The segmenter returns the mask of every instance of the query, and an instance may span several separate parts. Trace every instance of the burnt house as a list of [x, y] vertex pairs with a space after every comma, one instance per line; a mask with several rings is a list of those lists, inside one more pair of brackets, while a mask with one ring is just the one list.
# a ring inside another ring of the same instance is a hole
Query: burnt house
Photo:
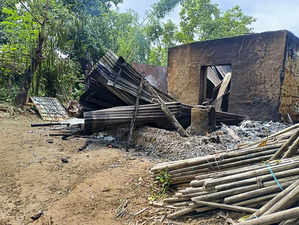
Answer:
[[261, 120], [279, 120], [283, 117], [290, 116], [294, 120], [298, 120], [299, 96], [299, 39], [290, 32], [283, 30], [281, 31], [267, 32], [214, 40], [198, 42], [179, 46], [169, 49], [168, 58], [168, 92], [182, 102], [186, 104], [196, 105], [199, 104], [217, 104], [220, 96], [221, 100], [219, 110], [247, 115], [250, 119]]

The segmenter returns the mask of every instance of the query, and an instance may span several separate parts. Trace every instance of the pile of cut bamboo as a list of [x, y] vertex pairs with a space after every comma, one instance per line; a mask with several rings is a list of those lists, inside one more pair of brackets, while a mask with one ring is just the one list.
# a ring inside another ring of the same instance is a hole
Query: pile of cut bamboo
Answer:
[[177, 211], [167, 217], [174, 219], [193, 212], [201, 213], [215, 209], [223, 209], [240, 212], [249, 213], [257, 213], [258, 208], [268, 201], [274, 198], [280, 193], [299, 179], [299, 156], [298, 152], [299, 132], [299, 123], [290, 127], [268, 137], [261, 141], [244, 145], [238, 149], [204, 157], [159, 164], [153, 167], [151, 171], [154, 178], [166, 170], [170, 177], [171, 184], [175, 184], [179, 189], [172, 198], [164, 199], [163, 204], [177, 209]]

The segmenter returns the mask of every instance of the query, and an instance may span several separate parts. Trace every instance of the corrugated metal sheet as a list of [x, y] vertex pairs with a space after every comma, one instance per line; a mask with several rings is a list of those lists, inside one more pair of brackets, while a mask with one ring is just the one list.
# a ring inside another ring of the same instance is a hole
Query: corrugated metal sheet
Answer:
[[168, 88], [167, 79], [167, 67], [149, 65], [145, 64], [136, 63], [132, 63], [132, 65], [136, 71], [144, 75], [145, 75], [145, 77], [149, 82], [150, 84], [164, 92], [167, 93]]
[[35, 106], [43, 120], [52, 121], [59, 121], [68, 118], [68, 115], [65, 109], [62, 105], [56, 98], [46, 97], [30, 97], [31, 100]]

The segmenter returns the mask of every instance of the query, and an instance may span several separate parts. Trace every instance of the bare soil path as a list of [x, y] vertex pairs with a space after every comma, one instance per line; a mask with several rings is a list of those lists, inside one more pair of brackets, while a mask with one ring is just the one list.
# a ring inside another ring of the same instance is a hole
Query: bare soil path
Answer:
[[[63, 141], [58, 137], [49, 137], [47, 128], [31, 128], [30, 123], [41, 121], [33, 117], [18, 117], [14, 119], [0, 119], [0, 225], [38, 224], [43, 225], [93, 225], [128, 224], [128, 218], [115, 218], [116, 210], [122, 201], [128, 200], [128, 212], [135, 213], [148, 206], [148, 198], [150, 194], [148, 169], [152, 166], [150, 162], [146, 160], [133, 158], [117, 149], [103, 147], [92, 151], [78, 152], [79, 148], [84, 145], [84, 139], [75, 139]], [[31, 217], [37, 214], [41, 209], [44, 214], [34, 222]], [[62, 163], [62, 158], [67, 159], [69, 163]]]

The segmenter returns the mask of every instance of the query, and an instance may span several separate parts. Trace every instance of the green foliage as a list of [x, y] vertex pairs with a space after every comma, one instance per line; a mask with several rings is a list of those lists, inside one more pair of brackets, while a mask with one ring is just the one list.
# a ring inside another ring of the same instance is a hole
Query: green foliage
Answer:
[[[1, 23], [1, 27], [2, 27], [7, 39], [7, 43], [0, 46], [0, 58], [2, 59], [0, 63], [0, 70], [2, 76], [8, 76], [12, 74], [21, 74], [26, 68], [30, 60], [31, 50], [35, 44], [38, 36], [39, 24], [34, 21], [31, 15], [27, 12], [21, 12], [14, 8], [10, 8], [2, 7], [2, 13], [7, 16]], [[22, 21], [21, 23], [18, 21]]]
[[158, 23], [157, 19], [155, 22], [150, 24], [147, 28], [147, 34], [150, 38], [151, 39], [153, 44], [150, 51], [148, 59], [148, 63], [154, 65], [161, 66], [159, 65], [165, 66], [167, 65], [168, 49], [169, 47], [173, 47], [177, 44], [176, 43], [175, 35], [177, 31], [176, 25], [170, 20], [166, 22], [162, 23], [162, 22]]
[[185, 0], [182, 5], [182, 9], [180, 13], [180, 31], [176, 35], [177, 40], [181, 43], [189, 43], [196, 40], [208, 40], [234, 36], [249, 33], [253, 30], [247, 26], [251, 24], [256, 20], [252, 17], [244, 15], [242, 11], [238, 5], [224, 12], [219, 9], [217, 4], [212, 4], [210, 0]]
[[6, 102], [13, 103], [13, 101], [17, 93], [18, 89], [18, 87], [17, 86], [13, 86], [9, 88], [3, 86], [2, 88], [0, 84], [0, 102], [2, 101]]
[[110, 49], [114, 50], [117, 54], [123, 56], [129, 63], [134, 62], [144, 63], [149, 51], [150, 44], [146, 37], [143, 27], [139, 23], [137, 14], [133, 11], [129, 11], [125, 13], [121, 13], [113, 12], [113, 34], [111, 35], [113, 42], [113, 44]]
[[167, 169], [160, 172], [160, 174], [154, 179], [158, 182], [157, 183], [152, 189], [152, 193], [151, 200], [153, 201], [161, 199], [166, 197], [166, 195], [170, 185], [170, 177], [168, 173], [168, 171]]
[[[18, 87], [22, 86], [25, 72], [31, 69], [32, 74], [30, 94], [37, 95], [57, 96], [65, 100], [71, 98], [78, 98], [84, 89], [82, 82], [84, 76], [107, 50], [111, 50], [124, 57], [129, 62], [148, 63], [154, 65], [167, 65], [168, 48], [181, 43], [187, 43], [198, 40], [205, 40], [232, 36], [251, 32], [249, 25], [255, 20], [251, 17], [244, 15], [238, 6], [224, 12], [219, 9], [217, 4], [212, 4], [210, 0], [159, 0], [150, 10], [146, 19], [141, 24], [136, 12], [131, 10], [124, 13], [117, 12], [116, 6], [123, 0], [6, 0], [0, 2], [0, 95], [4, 99], [11, 99], [15, 94]], [[182, 4], [179, 27], [170, 20], [165, 22], [164, 18], [178, 3]], [[36, 50], [41, 37], [43, 41], [40, 55]]]
[[[217, 4], [213, 4], [210, 0], [187, 0], [183, 1], [175, 0], [161, 0], [154, 5], [151, 13], [148, 18], [148, 22], [145, 29], [148, 37], [152, 44], [150, 53], [148, 59], [149, 64], [167, 66], [167, 49], [181, 43], [183, 44], [195, 41], [201, 41], [228, 37], [249, 33], [253, 30], [248, 26], [256, 20], [252, 17], [244, 15], [239, 6], [236, 6], [224, 12], [220, 10]], [[178, 27], [170, 21], [165, 23], [161, 19], [178, 3], [182, 3], [182, 8], [180, 12], [180, 22]]]
[[164, 18], [167, 14], [168, 13], [179, 3], [183, 1], [184, 0], [159, 0], [158, 2], [153, 5], [153, 7], [152, 14], [153, 14], [158, 18]]
[[122, 0], [62, 0], [63, 4], [71, 11], [75, 13], [77, 15], [81, 17], [82, 16], [90, 15], [95, 16], [99, 16], [105, 11], [110, 10], [108, 9], [112, 7], [112, 5], [117, 6], [120, 2], [121, 4]]

